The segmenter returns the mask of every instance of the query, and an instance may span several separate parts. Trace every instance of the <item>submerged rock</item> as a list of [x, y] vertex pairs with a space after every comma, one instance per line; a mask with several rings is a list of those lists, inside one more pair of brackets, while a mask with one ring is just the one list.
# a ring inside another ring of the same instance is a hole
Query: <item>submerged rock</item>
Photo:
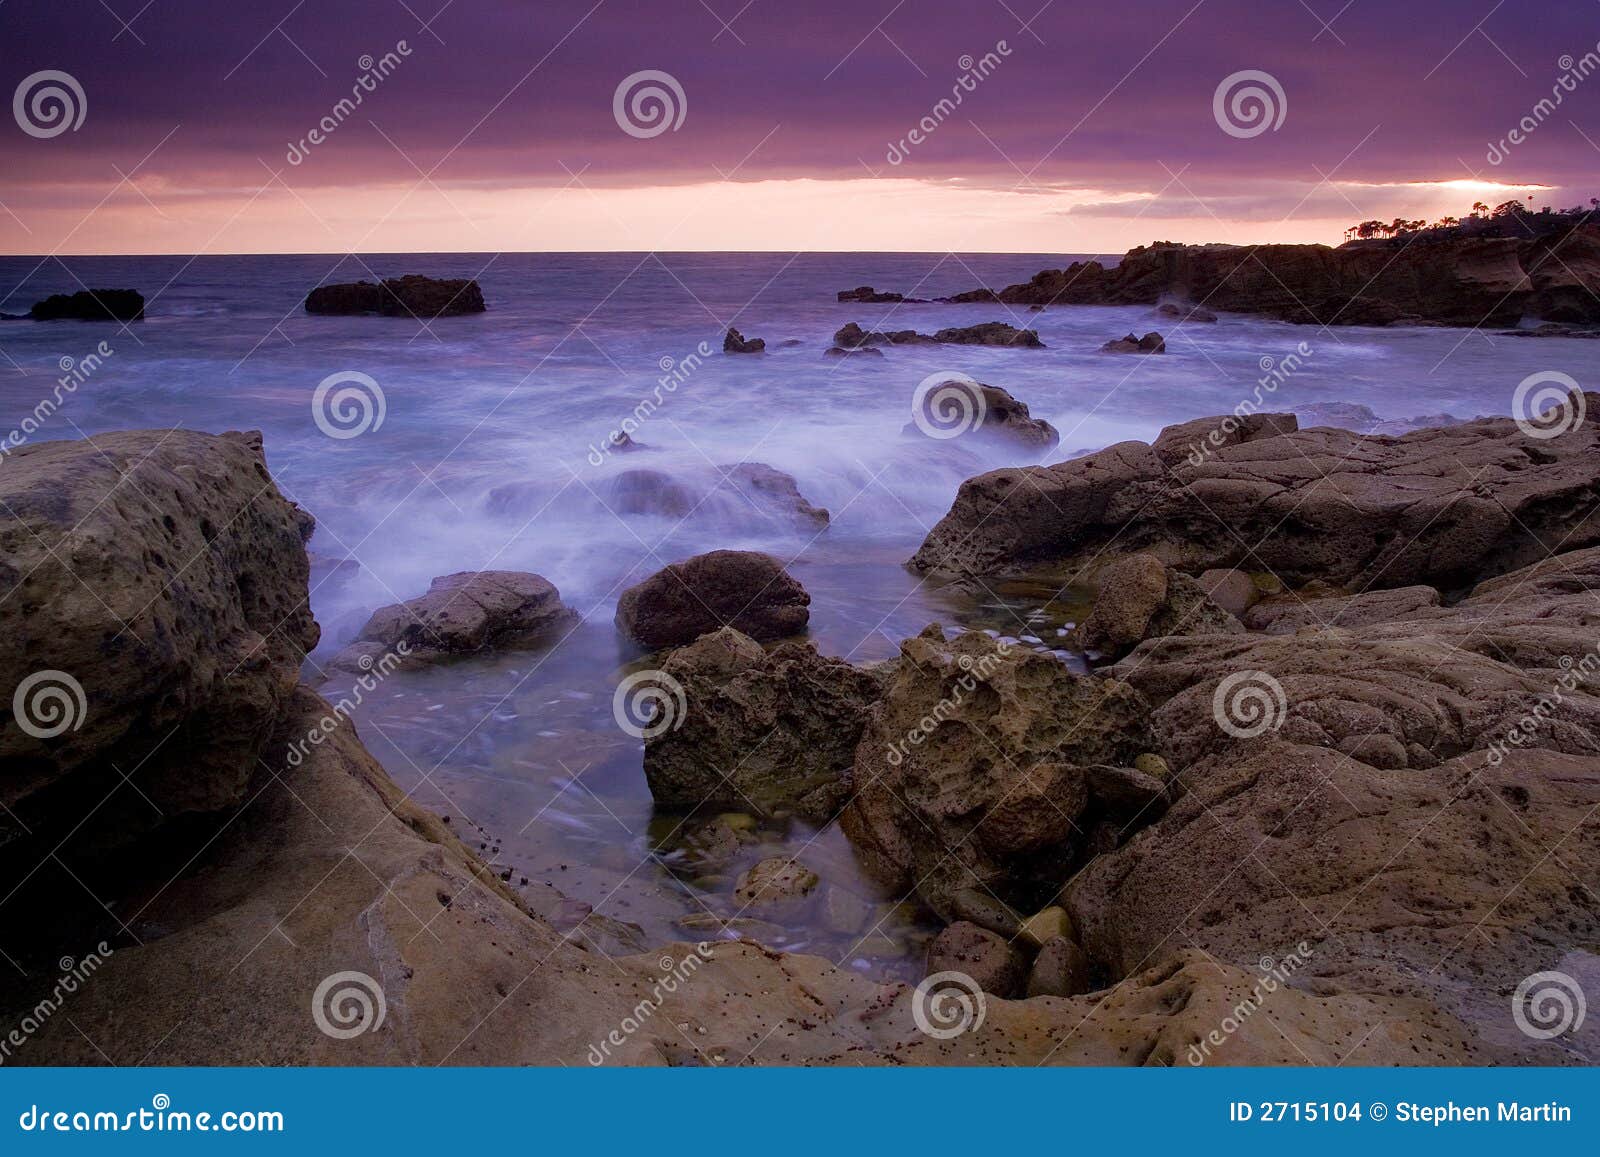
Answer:
[[773, 556], [749, 551], [718, 550], [672, 564], [622, 593], [616, 614], [616, 626], [624, 635], [647, 648], [660, 649], [690, 643], [701, 635], [729, 625], [759, 641], [773, 641], [800, 634], [808, 624], [810, 596]]
[[1185, 305], [1169, 302], [1159, 305], [1156, 312], [1163, 316], [1175, 318], [1181, 322], [1204, 323], [1208, 324], [1217, 322], [1217, 314], [1199, 305]]
[[820, 882], [820, 877], [806, 865], [793, 858], [778, 857], [762, 860], [741, 875], [735, 887], [734, 900], [744, 909], [758, 913], [791, 912], [808, 902]]
[[27, 316], [37, 321], [64, 320], [107, 321], [132, 321], [145, 320], [145, 299], [140, 292], [130, 289], [97, 289], [80, 291], [69, 294], [56, 294], [34, 304]]
[[341, 315], [376, 314], [429, 320], [434, 318], [484, 312], [486, 308], [478, 282], [467, 279], [439, 279], [412, 274], [384, 280], [380, 285], [365, 281], [320, 286], [306, 297], [305, 309], [308, 314]]
[[819, 826], [831, 820], [845, 801], [854, 751], [868, 715], [881, 690], [882, 676], [819, 654], [809, 644], [785, 643], [768, 652], [742, 633], [726, 627], [670, 653], [662, 669], [683, 691], [683, 705], [674, 725], [646, 738], [644, 765], [646, 780], [657, 803], [667, 807], [754, 807], [768, 814], [792, 812]]

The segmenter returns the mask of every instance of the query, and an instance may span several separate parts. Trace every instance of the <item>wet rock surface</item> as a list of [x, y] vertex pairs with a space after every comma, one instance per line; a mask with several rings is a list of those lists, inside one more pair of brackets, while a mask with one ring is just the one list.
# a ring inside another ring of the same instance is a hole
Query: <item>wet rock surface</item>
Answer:
[[397, 317], [410, 317], [422, 320], [484, 312], [486, 308], [478, 282], [470, 279], [439, 279], [413, 273], [376, 284], [366, 281], [328, 285], [313, 290], [306, 298], [305, 309], [308, 314], [341, 315], [376, 314]]
[[672, 564], [620, 595], [615, 623], [622, 634], [647, 648], [658, 649], [688, 644], [702, 635], [729, 625], [759, 641], [774, 641], [801, 634], [809, 621], [809, 595], [775, 557], [755, 552], [719, 550]]
[[426, 660], [475, 652], [490, 647], [508, 648], [529, 645], [547, 639], [576, 620], [576, 614], [562, 604], [557, 588], [541, 576], [525, 572], [485, 571], [451, 574], [433, 580], [426, 595], [376, 611], [361, 630], [355, 643], [367, 645], [361, 653], [369, 655], [374, 647], [392, 650], [404, 646], [406, 659]]

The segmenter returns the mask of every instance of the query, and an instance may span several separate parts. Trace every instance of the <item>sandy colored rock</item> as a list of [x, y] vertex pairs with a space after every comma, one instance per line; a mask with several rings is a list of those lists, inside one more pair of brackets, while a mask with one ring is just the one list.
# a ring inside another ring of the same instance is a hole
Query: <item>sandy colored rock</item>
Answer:
[[806, 865], [792, 858], [778, 857], [760, 861], [740, 876], [734, 891], [734, 899], [742, 908], [755, 914], [796, 908], [809, 898], [820, 882], [820, 876]]
[[1041, 947], [1029, 972], [1026, 988], [1026, 997], [1047, 996], [1067, 997], [1079, 995], [1092, 990], [1092, 966], [1087, 956], [1079, 946], [1070, 939], [1058, 937], [1046, 941]]
[[927, 969], [929, 975], [948, 972], [960, 973], [970, 978], [985, 993], [1003, 997], [1019, 996], [1026, 977], [1026, 960], [1022, 952], [995, 933], [966, 922], [957, 922], [942, 930], [929, 947]]
[[[1078, 676], [1051, 657], [971, 631], [947, 641], [935, 625], [901, 645], [901, 659], [857, 747], [853, 772], [854, 794], [840, 821], [866, 871], [898, 894], [914, 887], [921, 900], [946, 919], [954, 917], [953, 894], [974, 887], [987, 888], [1003, 900], [1031, 909], [1034, 893], [1052, 894], [1079, 853], [1083, 791], [1075, 784], [1081, 764], [1129, 760], [1151, 746], [1144, 725], [1148, 707], [1142, 697], [1118, 683]], [[1038, 799], [1031, 823], [1001, 806], [1014, 794]], [[1004, 820], [991, 829], [988, 819], [997, 813]]]
[[872, 706], [881, 691], [883, 676], [819, 654], [810, 644], [786, 643], [767, 653], [755, 640], [725, 627], [671, 653], [662, 669], [684, 692], [681, 723], [646, 738], [644, 765], [646, 779], [656, 801], [664, 806], [758, 808], [770, 814], [789, 810], [818, 825], [831, 821], [844, 804], [854, 752]]
[[1243, 571], [1228, 569], [1214, 569], [1203, 572], [1196, 578], [1197, 585], [1213, 603], [1234, 616], [1242, 619], [1246, 611], [1262, 597], [1260, 591], [1249, 574]]
[[1040, 911], [1023, 922], [1021, 929], [1021, 939], [1036, 948], [1043, 947], [1048, 941], [1063, 937], [1070, 938], [1072, 934], [1072, 925], [1066, 910], [1059, 906], [1053, 905]]
[[1177, 635], [1241, 634], [1244, 630], [1236, 618], [1211, 600], [1196, 581], [1165, 566], [1154, 554], [1133, 554], [1110, 565], [1101, 575], [1095, 602], [1076, 633], [1079, 644], [1108, 658], [1120, 656], [1145, 639]]

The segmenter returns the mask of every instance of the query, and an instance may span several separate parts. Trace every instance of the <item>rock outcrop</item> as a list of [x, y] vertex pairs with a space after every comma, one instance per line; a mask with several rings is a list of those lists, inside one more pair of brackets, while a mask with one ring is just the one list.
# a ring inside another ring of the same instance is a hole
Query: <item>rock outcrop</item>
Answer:
[[1167, 567], [1152, 554], [1134, 554], [1108, 567], [1101, 575], [1098, 594], [1089, 613], [1076, 630], [1080, 646], [1116, 658], [1146, 639], [1177, 635], [1188, 636], [1242, 634], [1245, 630], [1237, 618], [1217, 605], [1193, 578]]
[[1540, 238], [1493, 237], [1411, 238], [1349, 244], [1336, 249], [1320, 245], [1270, 244], [1245, 246], [1156, 244], [1131, 250], [1110, 269], [1093, 260], [1038, 273], [1029, 281], [999, 290], [979, 289], [946, 300], [1026, 305], [1075, 304], [1154, 304], [1169, 296], [1218, 310], [1265, 315], [1297, 323], [1324, 325], [1375, 325], [1426, 323], [1466, 326], [1510, 326], [1527, 316], [1563, 323], [1600, 324], [1600, 227], [1589, 225]]
[[818, 826], [832, 820], [845, 801], [854, 752], [871, 709], [882, 689], [882, 676], [821, 655], [809, 644], [787, 642], [770, 651], [733, 628], [722, 628], [670, 653], [662, 669], [681, 689], [683, 698], [668, 726], [651, 728], [645, 743], [644, 772], [651, 791], [659, 806], [691, 809], [702, 806], [794, 814]]
[[947, 327], [930, 336], [911, 330], [881, 332], [864, 330], [856, 323], [850, 322], [834, 334], [834, 348], [853, 349], [879, 346], [952, 344], [1034, 348], [1045, 348], [1036, 331], [1029, 329], [1019, 329], [1006, 323], [990, 322], [968, 327]]
[[33, 305], [27, 316], [37, 321], [66, 320], [105, 321], [137, 321], [145, 318], [145, 298], [139, 291], [128, 289], [97, 289], [80, 291], [69, 294], [54, 294]]
[[379, 284], [364, 281], [323, 286], [313, 290], [306, 299], [305, 307], [307, 314], [346, 315], [373, 314], [430, 320], [434, 318], [484, 312], [486, 308], [477, 280], [466, 279], [438, 279], [415, 274], [385, 280]]
[[89, 441], [30, 443], [13, 450], [0, 473], [0, 617], [6, 644], [0, 651], [0, 688], [7, 713], [0, 729], [0, 896], [11, 892], [43, 859], [51, 862], [32, 882], [85, 866], [161, 826], [239, 805], [266, 739], [298, 679], [298, 667], [319, 636], [307, 603], [308, 562], [302, 543], [301, 512], [278, 493], [267, 472], [259, 434], [155, 430], [101, 434]]
[[1131, 332], [1124, 337], [1106, 342], [1101, 348], [1101, 352], [1116, 353], [1151, 354], [1162, 354], [1166, 352], [1166, 342], [1160, 333], [1152, 331], [1147, 333], [1141, 338]]
[[[936, 525], [911, 562], [921, 572], [993, 575], [1052, 569], [1069, 573], [1104, 555], [1147, 551], [1190, 574], [1221, 567], [1270, 572], [1293, 587], [1318, 579], [1349, 589], [1426, 584], [1448, 592], [1546, 556], [1554, 542], [1572, 548], [1600, 542], [1600, 427], [1588, 422], [1556, 438], [1531, 436], [1509, 419], [1490, 419], [1393, 438], [1361, 436], [1334, 429], [1295, 430], [1293, 416], [1202, 419], [1167, 429], [1152, 446], [1130, 441], [1056, 466], [1002, 469], [964, 482], [949, 514]], [[1587, 394], [1587, 407], [1600, 406], [1600, 395]]]
[[1150, 747], [1146, 700], [1129, 686], [1074, 674], [1053, 658], [970, 631], [947, 642], [936, 625], [901, 644], [901, 658], [855, 752], [851, 799], [840, 820], [866, 871], [897, 894], [911, 891], [945, 919], [958, 919], [957, 894], [977, 886], [1007, 902], [1029, 911], [1052, 894], [1087, 847], [1085, 834], [1094, 824], [1089, 764], [1127, 764]]
[[672, 564], [621, 594], [615, 620], [620, 633], [649, 649], [676, 647], [729, 625], [757, 640], [767, 643], [803, 633], [809, 620], [809, 595], [776, 558], [758, 552], [718, 550]]
[[1007, 447], [1021, 447], [1042, 455], [1059, 445], [1059, 433], [1049, 422], [1031, 416], [1028, 406], [1003, 389], [964, 378], [953, 378], [948, 381], [934, 385], [912, 401], [921, 410], [916, 419], [902, 427], [903, 436], [949, 439], [953, 429], [957, 438], [988, 440]]
[[737, 329], [731, 328], [726, 331], [723, 346], [723, 353], [759, 353], [764, 351], [766, 344], [764, 339], [756, 338], [746, 339]]

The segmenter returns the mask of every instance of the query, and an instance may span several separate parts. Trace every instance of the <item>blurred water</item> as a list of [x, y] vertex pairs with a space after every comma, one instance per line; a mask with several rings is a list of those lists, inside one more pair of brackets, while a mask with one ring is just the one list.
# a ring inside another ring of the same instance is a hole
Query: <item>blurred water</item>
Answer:
[[[1050, 639], [1075, 608], [1057, 602], [1044, 617], [1024, 590], [973, 601], [921, 585], [901, 567], [966, 476], [999, 462], [965, 446], [902, 439], [914, 387], [931, 372], [961, 372], [1008, 390], [1063, 432], [1058, 457], [1132, 437], [1147, 439], [1170, 422], [1229, 411], [1255, 391], [1265, 369], [1306, 342], [1312, 350], [1265, 408], [1334, 401], [1367, 404], [1382, 417], [1508, 412], [1513, 386], [1531, 371], [1582, 365], [1570, 339], [1519, 340], [1446, 329], [1310, 329], [1237, 316], [1180, 328], [1146, 308], [1061, 307], [1038, 313], [990, 305], [839, 305], [835, 292], [862, 284], [928, 297], [1020, 280], [1071, 259], [1041, 255], [519, 254], [292, 257], [0, 258], [0, 311], [19, 313], [44, 295], [87, 287], [138, 287], [150, 300], [147, 321], [135, 325], [0, 323], [0, 429], [13, 429], [61, 376], [61, 358], [83, 359], [102, 340], [115, 350], [32, 439], [70, 438], [118, 428], [261, 429], [279, 486], [318, 517], [314, 555], [359, 560], [359, 571], [316, 587], [312, 603], [325, 632], [317, 661], [351, 637], [375, 607], [419, 594], [434, 576], [462, 569], [532, 569], [553, 581], [587, 621], [555, 654], [506, 656], [395, 676], [359, 714], [364, 737], [403, 786], [501, 837], [500, 861], [560, 887], [660, 937], [705, 898], [689, 876], [646, 858], [683, 837], [653, 823], [637, 745], [610, 722], [610, 689], [635, 654], [609, 627], [618, 592], [668, 562], [714, 547], [755, 547], [780, 555], [813, 594], [813, 636], [823, 650], [861, 660], [882, 657], [933, 619]], [[763, 461], [795, 475], [805, 496], [834, 515], [821, 534], [721, 492], [684, 517], [614, 514], [616, 473], [633, 467], [663, 472], [705, 492], [719, 465]], [[479, 278], [489, 312], [422, 325], [409, 319], [307, 317], [300, 305], [316, 283], [411, 273]], [[879, 358], [823, 358], [839, 325], [932, 330], [992, 320], [1037, 328], [1047, 350], [900, 347]], [[383, 425], [347, 440], [327, 436], [313, 419], [312, 393], [325, 377], [346, 370], [371, 375], [385, 396]], [[625, 457], [592, 452], [647, 397], [661, 402], [633, 435], [650, 450]], [[1153, 328], [1168, 336], [1163, 358], [1099, 354], [1104, 340]], [[763, 356], [723, 356], [720, 344], [727, 324], [768, 342]], [[779, 824], [745, 855], [800, 846], [810, 835]], [[832, 832], [810, 851], [847, 878], [849, 858]], [[860, 947], [848, 937], [831, 944], [845, 959]]]

